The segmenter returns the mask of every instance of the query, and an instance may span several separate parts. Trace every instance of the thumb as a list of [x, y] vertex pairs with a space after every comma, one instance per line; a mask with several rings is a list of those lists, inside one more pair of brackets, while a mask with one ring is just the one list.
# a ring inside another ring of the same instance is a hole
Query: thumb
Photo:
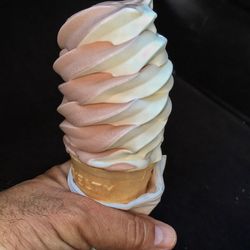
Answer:
[[176, 234], [174, 229], [170, 226], [162, 222], [156, 220], [148, 216], [123, 211], [106, 207], [98, 203], [94, 202], [91, 206], [87, 206], [90, 208], [88, 214], [88, 229], [85, 229], [84, 235], [89, 244], [99, 250], [128, 250], [141, 250], [145, 249], [150, 250], [163, 250], [172, 249], [176, 243]]

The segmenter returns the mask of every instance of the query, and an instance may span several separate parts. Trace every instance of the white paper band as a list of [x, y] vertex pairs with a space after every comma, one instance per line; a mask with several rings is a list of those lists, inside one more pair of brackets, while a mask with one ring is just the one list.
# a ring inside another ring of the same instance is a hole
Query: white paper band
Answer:
[[[98, 201], [96, 200], [98, 202], [106, 206], [115, 208], [123, 210], [130, 210], [136, 212], [145, 214], [149, 214], [157, 205], [160, 202], [162, 194], [165, 188], [163, 177], [163, 173], [165, 168], [166, 160], [166, 156], [163, 156], [161, 161], [155, 166], [153, 174], [150, 183], [149, 188], [149, 192], [126, 204], [110, 203]], [[86, 194], [80, 190], [78, 186], [76, 184], [73, 179], [71, 168], [68, 175], [68, 184], [71, 191], [80, 194], [84, 196], [86, 196]]]

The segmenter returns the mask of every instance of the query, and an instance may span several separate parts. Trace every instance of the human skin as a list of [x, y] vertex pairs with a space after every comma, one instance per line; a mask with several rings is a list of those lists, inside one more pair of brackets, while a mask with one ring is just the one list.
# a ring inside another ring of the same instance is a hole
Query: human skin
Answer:
[[166, 224], [145, 215], [128, 212], [106, 207], [88, 198], [70, 192], [67, 183], [66, 178], [70, 165], [69, 161], [65, 163], [54, 167], [43, 174], [33, 179], [21, 183], [7, 190], [0, 193], [0, 249], [37, 250], [70, 250], [74, 249], [85, 250], [89, 250], [93, 246], [98, 250], [125, 250], [129, 249], [140, 250], [172, 249], [176, 243], [176, 234], [173, 228]]

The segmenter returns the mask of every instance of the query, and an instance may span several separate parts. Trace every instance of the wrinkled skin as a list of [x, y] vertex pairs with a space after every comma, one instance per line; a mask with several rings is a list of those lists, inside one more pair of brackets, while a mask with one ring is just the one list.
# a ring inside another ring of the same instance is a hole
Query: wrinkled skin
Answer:
[[[69, 169], [69, 162], [55, 167], [54, 167], [42, 175], [30, 180], [21, 183], [7, 190], [0, 193], [0, 249], [10, 249], [27, 250], [31, 249], [40, 250], [46, 249], [57, 250], [69, 250], [73, 249], [88, 250], [93, 246], [98, 250], [141, 249], [146, 249], [150, 250], [159, 249], [172, 249], [176, 242], [176, 235], [173, 229], [169, 226], [148, 216], [130, 213], [106, 207], [88, 198], [70, 192], [66, 180], [66, 176]], [[165, 227], [168, 234], [165, 244], [158, 248], [154, 246], [155, 236], [155, 224], [161, 225]]]

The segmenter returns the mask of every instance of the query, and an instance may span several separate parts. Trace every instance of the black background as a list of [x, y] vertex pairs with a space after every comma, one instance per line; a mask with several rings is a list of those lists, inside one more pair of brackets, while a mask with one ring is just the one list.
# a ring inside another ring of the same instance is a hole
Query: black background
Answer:
[[[177, 250], [250, 250], [250, 185], [249, 181], [250, 171], [250, 132], [249, 128], [250, 106], [249, 62], [250, 50], [250, 19], [248, 2], [243, 0], [228, 1], [224, 0], [211, 1], [155, 0], [155, 8], [159, 15], [157, 23], [160, 32], [169, 38], [169, 43], [167, 48], [176, 70], [175, 86], [171, 94], [173, 105], [173, 111], [166, 129], [163, 151], [169, 155], [165, 173], [166, 189], [161, 203], [153, 212], [153, 216], [174, 226], [178, 234]], [[0, 181], [0, 188], [5, 189], [23, 180], [34, 177], [54, 165], [63, 162], [68, 158], [62, 142], [62, 134], [58, 127], [63, 118], [55, 111], [62, 98], [57, 88], [62, 81], [52, 70], [52, 65], [58, 55], [59, 50], [56, 41], [57, 32], [67, 17], [80, 10], [101, 1], [58, 0], [48, 1], [16, 1], [2, 0], [0, 4], [1, 54], [1, 85], [0, 98], [1, 132], [0, 157], [1, 162]]]

